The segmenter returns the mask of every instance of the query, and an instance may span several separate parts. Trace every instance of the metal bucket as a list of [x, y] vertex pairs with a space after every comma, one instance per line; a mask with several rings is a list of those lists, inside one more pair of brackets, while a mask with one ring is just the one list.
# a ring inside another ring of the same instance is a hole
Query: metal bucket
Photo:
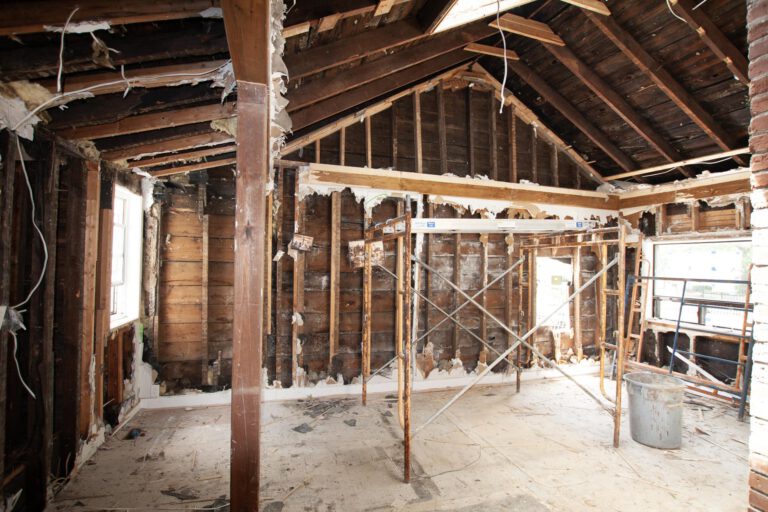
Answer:
[[682, 380], [671, 376], [647, 372], [635, 372], [624, 375], [628, 394], [630, 427], [630, 435], [635, 441], [648, 446], [661, 449], [676, 449], [681, 447], [682, 441], [682, 411], [683, 395], [686, 385]]

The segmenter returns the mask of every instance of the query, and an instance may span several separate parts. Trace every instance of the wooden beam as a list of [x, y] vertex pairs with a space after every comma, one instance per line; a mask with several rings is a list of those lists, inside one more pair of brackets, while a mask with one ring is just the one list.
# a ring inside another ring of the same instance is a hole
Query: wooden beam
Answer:
[[232, 117], [236, 116], [236, 104], [232, 103], [216, 104], [184, 108], [175, 110], [130, 116], [115, 122], [105, 124], [79, 127], [59, 130], [56, 134], [63, 138], [72, 140], [83, 139], [89, 140], [145, 132], [163, 128], [167, 128]]
[[677, 162], [635, 170], [635, 171], [607, 176], [605, 180], [615, 180], [635, 176], [658, 172], [686, 165], [691, 165], [701, 163], [706, 163], [707, 161], [725, 158], [743, 154], [750, 154], [750, 147], [743, 148], [688, 159]]
[[[358, 87], [348, 92], [323, 100], [296, 112], [291, 115], [294, 131], [307, 127], [332, 116], [353, 108], [384, 95], [390, 92], [451, 68], [455, 67], [469, 59], [467, 53], [459, 49], [426, 61], [420, 65], [410, 67], [401, 71], [389, 74], [368, 83], [366, 87]], [[381, 69], [380, 65], [377, 72], [381, 75]], [[322, 84], [328, 84], [324, 80]]]
[[591, 123], [584, 115], [542, 77], [522, 62], [510, 62], [508, 67], [540, 94], [544, 99], [554, 107], [608, 156], [623, 169], [629, 171], [636, 169], [635, 163], [609, 139], [607, 135]]
[[458, 30], [445, 33], [392, 54], [354, 68], [354, 72], [345, 73], [335, 76], [334, 80], [316, 79], [290, 91], [287, 96], [289, 102], [287, 108], [289, 112], [294, 112], [318, 102], [344, 93], [350, 90], [381, 79], [382, 75], [382, 69], [386, 69], [388, 74], [393, 75], [400, 71], [434, 59], [439, 56], [444, 55], [463, 47], [468, 42], [485, 38], [493, 34], [493, 30], [483, 24], [473, 24]]
[[473, 177], [475, 176], [475, 139], [473, 127], [474, 121], [474, 114], [472, 106], [473, 88], [467, 87], [466, 90], [466, 106], [467, 132], [467, 146], [469, 170], [469, 175]]
[[370, 55], [387, 51], [397, 46], [411, 42], [426, 37], [418, 26], [413, 20], [403, 20], [372, 29], [297, 53], [286, 55], [284, 61], [290, 73], [290, 81], [296, 81], [306, 76], [362, 59]]
[[102, 151], [100, 155], [102, 160], [113, 161], [117, 160], [141, 158], [145, 156], [181, 151], [201, 147], [233, 142], [234, 140], [231, 135], [220, 132], [208, 132], [195, 135], [184, 135], [167, 139], [148, 142], [138, 145], [107, 150]]
[[652, 206], [674, 203], [683, 203], [695, 200], [732, 195], [747, 195], [751, 190], [749, 169], [723, 173], [717, 173], [709, 176], [669, 183], [632, 191], [625, 191], [618, 196], [620, 209], [623, 214], [628, 214], [639, 209], [647, 209]]
[[511, 60], [519, 60], [518, 54], [509, 48], [505, 53], [504, 48], [483, 44], [475, 43], [471, 43], [463, 48], [467, 51], [474, 53], [508, 59]]
[[599, 0], [562, 0], [563, 2], [579, 7], [585, 11], [585, 12], [590, 11], [605, 16], [610, 16], [611, 12], [606, 4]]
[[306, 185], [327, 185], [331, 184], [357, 187], [381, 189], [395, 193], [428, 194], [492, 200], [574, 206], [604, 210], [615, 210], [618, 205], [618, 196], [592, 191], [559, 188], [529, 184], [514, 184], [488, 180], [468, 180], [462, 177], [434, 175], [323, 164], [309, 163], [304, 167], [308, 172], [302, 175]]
[[[299, 347], [301, 342], [300, 337], [303, 333], [303, 322], [298, 319], [303, 318], [304, 312], [305, 255], [305, 251], [297, 250], [293, 260], [292, 310], [291, 337], [291, 386], [298, 387], [305, 385], [299, 379], [299, 371], [301, 360]], [[298, 171], [295, 175], [293, 202], [294, 210], [294, 235], [304, 234], [304, 206], [299, 193], [299, 186]]]
[[178, 174], [191, 172], [226, 166], [237, 164], [237, 157], [230, 157], [226, 158], [199, 163], [172, 167], [164, 169], [151, 171], [149, 173], [154, 177], [165, 177]]
[[452, 8], [454, 7], [458, 0], [432, 0], [425, 3], [418, 13], [417, 16], [422, 27], [426, 34], [432, 34], [449, 13]]
[[497, 23], [495, 19], [489, 24], [493, 28], [535, 39], [545, 43], [560, 46], [564, 46], [565, 42], [546, 24], [509, 13], [501, 16]]
[[365, 130], [365, 144], [366, 166], [370, 168], [374, 167], [373, 166], [372, 161], [372, 143], [371, 116], [366, 116], [364, 124]]
[[235, 152], [237, 146], [228, 144], [220, 145], [198, 150], [181, 153], [176, 153], [133, 161], [128, 164], [132, 167], [144, 168], [168, 164], [178, 162], [182, 162], [199, 159], [210, 156], [214, 156], [222, 154]]
[[238, 99], [235, 222], [234, 301], [233, 326], [232, 390], [230, 463], [230, 506], [233, 511], [259, 511], [261, 386], [262, 380], [262, 351], [264, 331], [264, 288], [266, 268], [265, 202], [272, 165], [271, 160], [270, 113], [271, 9], [269, 0], [223, 0], [224, 20], [237, 83]]
[[99, 165], [95, 162], [86, 161], [85, 217], [85, 239], [83, 259], [84, 271], [82, 284], [83, 300], [81, 313], [83, 329], [82, 334], [80, 368], [80, 401], [79, 428], [81, 439], [87, 439], [90, 434], [90, 428], [93, 417], [93, 410], [91, 406], [93, 394], [88, 370], [91, 366], [94, 353], [94, 340], [96, 301], [96, 277], [98, 254], [98, 243], [99, 221], [98, 208], [100, 189]]
[[[667, 141], [620, 95], [601, 77], [589, 66], [580, 59], [567, 46], [544, 45], [553, 55], [587, 86], [597, 96], [665, 158], [669, 161], [676, 161], [682, 158], [679, 152]], [[685, 169], [680, 169], [685, 174], [691, 176]]]
[[512, 183], [518, 183], [517, 157], [517, 145], [516, 124], [517, 118], [514, 108], [508, 108], [508, 136], [509, 158], [509, 177], [508, 181]]
[[696, 9], [697, 5], [690, 0], [670, 0], [674, 11], [683, 18], [705, 43], [727, 66], [738, 80], [745, 85], [749, 85], [748, 63], [746, 58], [718, 27], [711, 20], [702, 9]]
[[335, 28], [338, 22], [341, 18], [341, 14], [337, 13], [325, 17], [320, 20], [318, 24], [317, 31], [319, 33], [329, 31]]
[[489, 154], [491, 165], [490, 178], [494, 180], [498, 180], [498, 159], [497, 126], [497, 118], [496, 103], [493, 94], [488, 94], [489, 106], [489, 138], [488, 143], [490, 155]]
[[32, 3], [21, 0], [6, 3], [3, 8], [4, 14], [0, 23], [0, 36], [6, 36], [17, 34], [25, 34], [45, 31], [47, 26], [63, 27], [75, 7], [79, 9], [72, 15], [70, 23], [103, 21], [113, 25], [165, 21], [199, 16], [200, 12], [218, 4], [218, 0], [186, 0], [182, 2], [163, 0], [148, 2], [144, 0], [124, 0], [120, 2], [113, 2], [105, 0], [88, 0], [68, 1], [48, 0]]
[[417, 173], [423, 173], [423, 157], [422, 134], [421, 98], [421, 92], [417, 90], [413, 94], [413, 110], [414, 114], [413, 131], [415, 154], [415, 169]]
[[[735, 138], [721, 126], [687, 90], [657, 61], [642, 46], [639, 42], [612, 18], [585, 12], [585, 14], [607, 38], [611, 40], [624, 54], [629, 59], [655, 83], [673, 102], [713, 140], [725, 151], [736, 148]], [[744, 161], [740, 160], [740, 165], [744, 165]]]
[[379, 0], [377, 4], [376, 8], [374, 12], [374, 16], [382, 16], [388, 14], [391, 10], [394, 5], [395, 0]]
[[[209, 217], [205, 210], [205, 205], [207, 201], [207, 185], [201, 182], [198, 187], [197, 214], [202, 226], [201, 232], [202, 242], [201, 267], [202, 265], [200, 295], [201, 299], [201, 311], [200, 315], [201, 327], [201, 374], [205, 383], [208, 372], [208, 362], [210, 357], [208, 325], [209, 319], [209, 278], [210, 274], [209, 249], [210, 244], [209, 231], [210, 226]], [[207, 384], [216, 384], [211, 382], [207, 382]]]
[[[177, 85], [194, 81], [206, 81], [213, 80], [216, 76], [216, 71], [228, 62], [227, 60], [208, 61], [130, 69], [126, 69], [123, 76], [120, 71], [114, 71], [84, 74], [64, 77], [61, 91], [65, 93], [86, 89], [94, 95], [100, 95], [118, 93], [123, 93], [128, 86], [135, 88], [153, 88]], [[56, 79], [47, 79], [37, 82], [52, 93], [56, 93], [57, 89]]]
[[[505, 90], [504, 97], [505, 104], [513, 108], [516, 116], [528, 124], [535, 125], [538, 129], [543, 137], [553, 144], [559, 147], [575, 163], [579, 170], [593, 181], [599, 183], [604, 183], [604, 179], [596, 169], [588, 162], [570, 145], [565, 142], [544, 123], [538, 117], [535, 113], [509, 90]], [[494, 95], [501, 101], [501, 93], [502, 85], [484, 68], [476, 62], [473, 66], [473, 70], [478, 73], [482, 81], [492, 85], [494, 88]]]
[[331, 375], [331, 371], [333, 367], [333, 360], [338, 351], [339, 343], [339, 327], [340, 323], [339, 306], [340, 295], [341, 235], [341, 193], [337, 191], [332, 193], [331, 198], [331, 259], [329, 293], [329, 356], [327, 374], [335, 379], [336, 375]]
[[440, 174], [444, 174], [448, 172], [447, 157], [447, 133], [445, 117], [445, 108], [444, 91], [441, 83], [436, 90], [436, 96], [438, 119], [438, 137], [440, 166]]

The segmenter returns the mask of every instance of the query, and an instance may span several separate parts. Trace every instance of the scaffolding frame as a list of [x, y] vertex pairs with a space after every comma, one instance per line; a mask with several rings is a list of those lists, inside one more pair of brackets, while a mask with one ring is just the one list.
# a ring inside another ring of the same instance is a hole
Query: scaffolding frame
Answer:
[[[434, 421], [502, 361], [507, 359], [517, 347], [523, 346], [575, 384], [613, 417], [614, 422], [613, 443], [618, 448], [621, 424], [621, 404], [623, 364], [617, 364], [616, 405], [612, 408], [534, 346], [526, 340], [537, 332], [540, 326], [615, 266], [619, 267], [620, 290], [625, 286], [625, 226], [618, 227], [619, 253], [611, 262], [605, 265], [585, 283], [581, 285], [563, 302], [522, 336], [476, 301], [476, 297], [515, 268], [520, 268], [526, 257], [522, 256], [515, 264], [472, 296], [468, 294], [455, 283], [412, 253], [410, 196], [405, 196], [405, 214], [377, 224], [366, 223], [364, 237], [365, 246], [363, 272], [362, 404], [367, 405], [367, 384], [371, 377], [371, 312], [373, 263], [372, 258], [373, 243], [398, 240], [396, 255], [396, 274], [378, 265], [396, 280], [396, 310], [405, 320], [396, 322], [395, 359], [397, 363], [398, 397], [398, 411], [403, 434], [403, 446], [404, 454], [403, 479], [406, 483], [410, 481], [410, 444], [413, 437]], [[451, 320], [483, 344], [496, 352], [498, 357], [448, 401], [425, 422], [411, 433], [411, 404], [412, 378], [414, 367], [411, 299], [414, 294], [431, 302], [412, 286], [413, 278], [412, 263], [444, 281], [455, 291], [464, 297], [465, 302], [450, 313], [436, 307], [445, 316], [440, 323]], [[456, 312], [471, 303], [484, 315], [492, 320], [515, 340], [501, 354], [455, 318]], [[624, 314], [623, 302], [619, 300], [619, 336], [617, 340], [619, 361], [623, 359], [622, 329]], [[519, 356], [518, 365], [510, 364], [517, 369], [517, 392], [520, 385]], [[594, 229], [595, 234], [606, 232], [610, 229]], [[531, 276], [529, 272], [529, 293], [531, 293]], [[375, 373], [391, 364], [391, 360]]]

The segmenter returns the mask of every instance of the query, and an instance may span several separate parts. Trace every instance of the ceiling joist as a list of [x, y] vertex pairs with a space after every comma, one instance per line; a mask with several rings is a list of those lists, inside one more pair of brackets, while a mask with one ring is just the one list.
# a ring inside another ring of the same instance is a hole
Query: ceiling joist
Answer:
[[165, 177], [178, 174], [204, 170], [232, 165], [236, 165], [237, 161], [236, 156], [227, 158], [199, 163], [180, 166], [172, 167], [166, 169], [150, 171], [149, 173], [154, 177]]
[[219, 132], [207, 132], [194, 135], [185, 135], [147, 142], [130, 146], [117, 148], [101, 151], [100, 155], [103, 160], [112, 161], [140, 158], [144, 156], [151, 156], [187, 150], [195, 148], [218, 145], [233, 142], [233, 136]]
[[509, 60], [519, 60], [519, 57], [517, 53], [510, 49], [506, 49], [494, 46], [476, 43], [471, 43], [465, 47], [465, 50], [474, 53], [508, 59]]
[[141, 168], [153, 167], [170, 164], [177, 162], [187, 162], [208, 157], [234, 152], [237, 146], [230, 144], [221, 145], [180, 153], [152, 157], [131, 162], [129, 166]]

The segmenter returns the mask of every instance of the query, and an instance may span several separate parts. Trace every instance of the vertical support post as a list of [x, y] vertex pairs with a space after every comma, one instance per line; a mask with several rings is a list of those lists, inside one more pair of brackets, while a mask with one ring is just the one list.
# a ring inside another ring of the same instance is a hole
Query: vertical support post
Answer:
[[[403, 338], [403, 324], [404, 322], [403, 311], [405, 280], [404, 275], [404, 238], [399, 236], [396, 240], [396, 275], [397, 279], [395, 285], [396, 290], [395, 297], [395, 356], [397, 360], [398, 396], [398, 416], [401, 426], [404, 427], [404, 381], [406, 368], [404, 367], [405, 357], [404, 353], [405, 349]], [[402, 202], [398, 202], [397, 207], [397, 217], [403, 216], [403, 206]]]
[[259, 506], [260, 420], [262, 369], [262, 345], [264, 314], [263, 304], [265, 275], [265, 206], [271, 166], [270, 107], [271, 9], [270, 0], [221, 0], [229, 49], [237, 82], [238, 99], [234, 287], [230, 483], [231, 512], [258, 512]]
[[517, 149], [517, 136], [516, 123], [517, 117], [514, 108], [510, 107], [508, 110], [508, 133], [509, 157], [509, 181], [512, 183], [517, 183], [518, 179], [517, 158], [518, 160]]
[[441, 175], [448, 172], [447, 163], [447, 139], [445, 113], [445, 106], [443, 84], [439, 83], [436, 87], [437, 108], [438, 116], [438, 138], [439, 146], [440, 168]]
[[[574, 298], [574, 343], [577, 355], [577, 360], [581, 361], [583, 357], [582, 326], [581, 321], [581, 293]], [[574, 282], [574, 288], [577, 289], [581, 286], [581, 246], [574, 248], [573, 264]], [[583, 240], [580, 234], [577, 238], [579, 243]]]
[[[431, 312], [432, 308], [430, 304], [433, 300], [433, 281], [429, 271], [425, 275], [425, 282], [426, 294], [428, 301], [425, 305], [425, 327], [428, 328], [432, 325], [432, 316]], [[426, 254], [427, 262], [430, 266], [434, 263], [432, 255], [434, 240], [434, 235], [428, 234], [426, 235], [427, 243], [427, 249]], [[426, 205], [427, 211], [427, 218], [434, 218], [434, 206], [431, 202]], [[424, 346], [430, 342], [430, 337], [428, 334], [424, 341]]]
[[411, 287], [412, 279], [412, 267], [411, 258], [412, 254], [411, 231], [411, 214], [410, 197], [406, 195], [406, 212], [404, 270], [405, 281], [404, 286], [405, 332], [405, 348], [404, 353], [405, 359], [404, 364], [405, 368], [404, 383], [405, 392], [404, 402], [404, 479], [406, 483], [410, 482], [410, 448], [411, 434], [410, 430], [411, 416], [411, 393], [413, 366], [412, 349], [412, 335], [411, 331], [412, 317], [411, 301], [412, 297]]
[[94, 418], [100, 421], [103, 417], [105, 345], [109, 331], [110, 323], [111, 277], [113, 230], [113, 199], [115, 187], [114, 182], [114, 175], [111, 171], [107, 172], [102, 171], [101, 175], [99, 209], [99, 231], [96, 285], [96, 315], [94, 325], [94, 359], [95, 363], [94, 386]]
[[398, 128], [397, 124], [396, 108], [394, 104], [389, 108], [391, 127], [391, 165], [392, 169], [397, 169], [398, 145]]
[[[484, 289], [488, 283], [488, 233], [480, 234], [480, 241], [482, 246], [481, 261], [481, 285]], [[480, 318], [481, 324], [480, 322], [481, 338], [484, 340], [488, 340], [487, 315], [482, 314]], [[482, 292], [480, 303], [485, 310], [487, 307], [487, 291]], [[487, 352], [487, 348], [481, 345], [480, 350]]]
[[332, 362], [338, 350], [339, 332], [339, 320], [340, 274], [341, 234], [340, 226], [341, 222], [341, 192], [336, 191], [331, 194], [331, 256], [330, 283], [329, 338], [329, 351], [328, 370], [329, 376], [332, 369]]
[[321, 162], [321, 139], [317, 139], [315, 142], [314, 146], [315, 160], [316, 164]]
[[691, 223], [691, 227], [692, 231], [698, 231], [700, 227], [700, 204], [698, 200], [695, 200], [690, 206]]
[[[505, 279], [505, 316], [507, 325], [513, 325], [513, 310], [514, 288], [514, 274], [510, 272]], [[511, 267], [514, 261], [513, 250], [514, 252], [514, 237], [511, 233], [505, 236], [506, 250], [506, 268]], [[514, 342], [513, 334], [507, 333], [507, 348], [510, 348]], [[510, 366], [513, 364], [514, 357], [511, 353], [508, 361]], [[516, 326], [518, 333], [520, 332], [519, 319]]]
[[[277, 214], [276, 239], [276, 251], [285, 252], [284, 232], [283, 227], [286, 208], [285, 185], [285, 174], [283, 166], [278, 163], [277, 172], [277, 184], [276, 191], [279, 205]], [[281, 320], [281, 315], [276, 313], [275, 318], [275, 380], [281, 380], [283, 371], [282, 352], [281, 347], [284, 334], [283, 322]], [[283, 303], [284, 272], [283, 268], [285, 255], [275, 263], [275, 304], [277, 304], [279, 309]]]
[[86, 161], [86, 198], [84, 260], [83, 266], [85, 270], [83, 276], [83, 301], [81, 313], [83, 325], [81, 351], [80, 413], [79, 420], [80, 435], [83, 440], [88, 438], [93, 417], [93, 409], [94, 391], [91, 387], [90, 375], [94, 353], [96, 298], [97, 263], [99, 231], [99, 221], [98, 208], [100, 189], [99, 164], [91, 161]]
[[366, 113], [365, 122], [365, 140], [366, 162], [366, 167], [371, 168], [373, 167], [372, 162], [372, 145], [371, 122], [371, 116]]
[[537, 152], [538, 140], [537, 131], [535, 127], [536, 126], [532, 126], [531, 147], [531, 181], [534, 183], [539, 183], [538, 174], [538, 156]]
[[[265, 264], [265, 299], [264, 316], [266, 335], [272, 335], [272, 324], [271, 320], [272, 306], [272, 271], [273, 235], [274, 231], [273, 220], [273, 200], [275, 191], [274, 189], [269, 192], [267, 199], [267, 203], [265, 208], [266, 224], [265, 233], [266, 231]], [[206, 215], [204, 230], [204, 236], [208, 239], [208, 220]], [[265, 336], [262, 348], [262, 354], [267, 354], [267, 339]]]
[[[529, 250], [528, 286], [528, 319], [529, 325], [536, 325], [536, 278], [536, 265], [538, 253], [538, 249], [534, 248]], [[528, 353], [528, 361], [532, 356], [530, 349], [527, 349]], [[537, 237], [534, 241], [534, 246], [538, 244], [539, 241]], [[531, 344], [535, 343], [535, 339], [536, 333], [533, 333], [534, 340]]]
[[[460, 279], [461, 255], [461, 242], [462, 236], [459, 232], [454, 234], [455, 245], [453, 265], [453, 274], [452, 278], [454, 283], [459, 283]], [[460, 335], [460, 328], [455, 322], [453, 326], [452, 343], [453, 357], [459, 357], [460, 351], [459, 347]], [[454, 290], [452, 294], [452, 310], [455, 310], [459, 305], [459, 298], [458, 293]], [[461, 216], [457, 211], [457, 217]]]
[[[300, 337], [303, 332], [303, 320], [300, 320], [304, 313], [304, 283], [305, 255], [304, 251], [296, 251], [293, 267], [293, 306], [291, 352], [292, 366], [292, 386], [298, 386], [303, 384], [298, 381], [299, 373], [299, 367], [301, 363], [299, 353]], [[304, 206], [299, 193], [299, 178], [298, 171], [294, 172], [294, 234], [302, 234], [304, 227]]]
[[[208, 364], [210, 355], [208, 348], [209, 292], [209, 216], [205, 212], [205, 206], [207, 191], [207, 186], [201, 183], [198, 188], [198, 216], [201, 220], [202, 228], [202, 256], [201, 263], [202, 267], [201, 290], [201, 366], [203, 382], [207, 380]], [[210, 386], [214, 382], [208, 382]]]
[[474, 118], [472, 106], [473, 89], [467, 86], [466, 91], [467, 137], [469, 175], [473, 177], [475, 176], [475, 149], [474, 124]]
[[626, 305], [624, 301], [626, 285], [626, 228], [623, 224], [619, 230], [619, 240], [618, 249], [619, 253], [618, 276], [618, 313], [617, 317], [618, 327], [616, 358], [616, 390], [614, 420], [613, 444], [616, 449], [619, 446], [621, 422], [623, 379], [625, 354], [624, 332], [625, 326], [625, 309]]
[[339, 165], [345, 165], [346, 139], [346, 127], [342, 127], [340, 130], [339, 154]]
[[423, 173], [423, 160], [422, 137], [421, 114], [421, 93], [417, 90], [413, 95], [413, 103], [414, 119], [413, 123], [415, 155], [415, 168], [417, 173]]
[[497, 139], [497, 123], [496, 102], [494, 94], [489, 92], [488, 94], [489, 102], [489, 145], [491, 169], [491, 180], [498, 180], [498, 162]]
[[559, 187], [559, 158], [557, 146], [551, 145], [551, 158], [552, 158], [551, 162], [553, 177], [553, 186]]
[[365, 258], [363, 270], [363, 308], [362, 327], [363, 331], [362, 336], [362, 404], [367, 406], [367, 383], [370, 372], [370, 355], [371, 321], [372, 267], [371, 254], [372, 248], [370, 242], [371, 236], [367, 229], [370, 224], [370, 219], [366, 212], [365, 229], [365, 246], [364, 250]]

